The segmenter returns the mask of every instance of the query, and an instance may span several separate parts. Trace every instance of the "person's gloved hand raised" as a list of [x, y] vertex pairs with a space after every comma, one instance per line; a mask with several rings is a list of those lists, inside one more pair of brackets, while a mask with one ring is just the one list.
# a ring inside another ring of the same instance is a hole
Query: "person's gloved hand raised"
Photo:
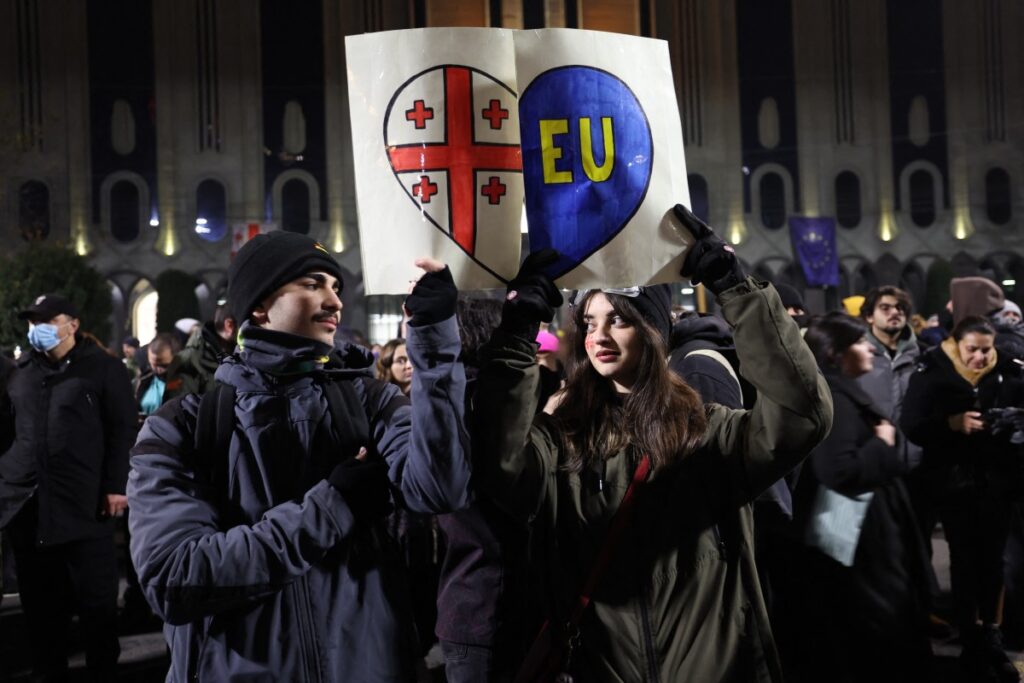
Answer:
[[414, 285], [404, 304], [405, 310], [410, 317], [408, 325], [418, 327], [439, 323], [455, 315], [458, 293], [450, 269], [439, 261], [429, 258], [420, 258], [415, 261], [416, 266], [427, 271]]
[[553, 319], [555, 311], [564, 302], [561, 293], [550, 277], [543, 270], [557, 261], [559, 257], [558, 251], [548, 248], [529, 254], [522, 264], [518, 273], [508, 284], [506, 298], [502, 312], [501, 328], [507, 332], [534, 340], [541, 322], [549, 322]]
[[340, 493], [357, 520], [371, 520], [387, 516], [392, 510], [390, 491], [390, 482], [387, 465], [383, 458], [368, 459], [366, 449], [361, 449], [359, 455], [347, 459], [336, 465], [328, 477], [329, 484]]
[[745, 280], [746, 275], [732, 246], [715, 234], [713, 230], [683, 205], [677, 204], [673, 210], [676, 216], [687, 230], [692, 234], [695, 240], [688, 253], [680, 270], [680, 275], [685, 278], [689, 278], [694, 285], [702, 283], [713, 293], [717, 295]]

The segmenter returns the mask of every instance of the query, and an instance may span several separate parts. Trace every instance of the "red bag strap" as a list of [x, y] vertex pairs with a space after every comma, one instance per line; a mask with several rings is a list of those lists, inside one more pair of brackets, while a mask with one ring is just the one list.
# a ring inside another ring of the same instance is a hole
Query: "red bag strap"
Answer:
[[591, 601], [591, 597], [606, 572], [613, 553], [619, 544], [634, 510], [637, 490], [640, 485], [646, 481], [650, 471], [650, 458], [646, 453], [642, 458], [615, 514], [587, 580], [570, 617], [568, 625], [577, 625]]

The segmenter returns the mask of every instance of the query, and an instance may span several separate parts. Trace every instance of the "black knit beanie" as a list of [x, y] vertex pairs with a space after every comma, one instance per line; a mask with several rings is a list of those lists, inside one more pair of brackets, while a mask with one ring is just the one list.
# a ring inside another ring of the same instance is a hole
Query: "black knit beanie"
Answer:
[[667, 349], [669, 344], [672, 324], [671, 317], [671, 304], [672, 298], [670, 285], [663, 284], [659, 285], [642, 286], [639, 296], [628, 299], [636, 307], [644, 319], [654, 327], [661, 334]]
[[228, 305], [234, 318], [239, 325], [248, 318], [254, 308], [275, 290], [293, 280], [311, 272], [325, 272], [337, 278], [341, 287], [342, 274], [340, 266], [324, 246], [308, 236], [288, 231], [274, 231], [269, 233], [259, 234], [244, 244], [232, 261], [228, 273]]

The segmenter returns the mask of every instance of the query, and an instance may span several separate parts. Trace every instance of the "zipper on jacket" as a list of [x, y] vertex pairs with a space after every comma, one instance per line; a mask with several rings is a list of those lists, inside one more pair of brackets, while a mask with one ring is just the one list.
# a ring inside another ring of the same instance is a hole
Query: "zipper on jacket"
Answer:
[[650, 612], [649, 603], [651, 599], [651, 590], [649, 586], [645, 584], [640, 599], [641, 618], [645, 653], [647, 664], [647, 683], [659, 683], [658, 672], [658, 668], [656, 659], [653, 638], [653, 630], [650, 618]]
[[302, 631], [303, 643], [303, 650], [309, 660], [307, 667], [309, 671], [311, 681], [322, 681], [321, 661], [315, 638], [315, 631], [312, 616], [312, 609], [308, 590], [307, 577], [301, 577], [296, 582], [296, 591], [298, 599], [296, 605]]

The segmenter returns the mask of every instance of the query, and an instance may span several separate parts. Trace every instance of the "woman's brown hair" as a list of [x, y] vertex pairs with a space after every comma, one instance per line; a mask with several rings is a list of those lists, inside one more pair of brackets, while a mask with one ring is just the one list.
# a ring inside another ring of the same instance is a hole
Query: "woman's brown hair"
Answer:
[[570, 347], [567, 360], [567, 379], [564, 398], [553, 415], [562, 430], [569, 456], [565, 466], [569, 471], [580, 472], [592, 461], [606, 459], [628, 446], [634, 446], [638, 454], [648, 454], [655, 472], [696, 450], [707, 429], [705, 409], [699, 394], [667, 368], [665, 339], [643, 318], [627, 296], [609, 293], [604, 294], [618, 316], [636, 328], [642, 344], [636, 380], [630, 393], [618, 397], [611, 381], [601, 376], [593, 367], [585, 349], [586, 326], [583, 317], [595, 289], [574, 307]]
[[403, 339], [392, 339], [382, 346], [376, 362], [376, 371], [377, 379], [389, 383], [392, 381], [391, 368], [394, 358], [395, 352], [399, 346], [404, 346], [407, 342]]

